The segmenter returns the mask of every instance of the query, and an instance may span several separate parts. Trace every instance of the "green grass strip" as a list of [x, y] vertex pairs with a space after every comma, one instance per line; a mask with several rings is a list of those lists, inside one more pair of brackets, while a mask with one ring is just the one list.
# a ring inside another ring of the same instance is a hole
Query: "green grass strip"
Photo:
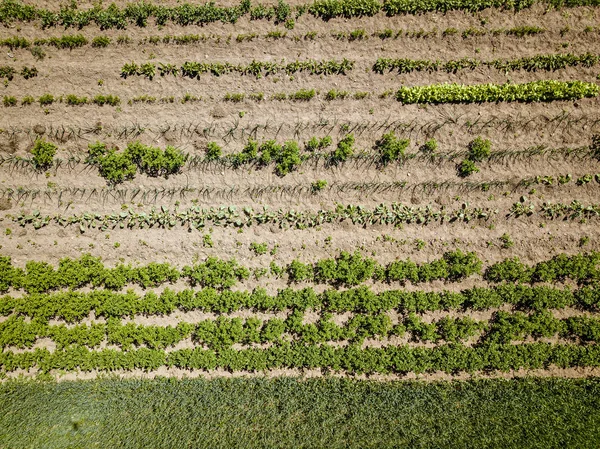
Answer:
[[0, 446], [14, 448], [61, 448], [70, 447], [151, 448], [155, 449], [192, 447], [221, 448], [425, 448], [597, 448], [600, 440], [600, 384], [598, 379], [551, 379], [487, 380], [431, 383], [413, 382], [394, 382], [386, 383], [328, 378], [302, 381], [294, 378], [270, 379], [195, 379], [119, 380], [109, 379], [73, 382], [10, 382], [0, 385]]

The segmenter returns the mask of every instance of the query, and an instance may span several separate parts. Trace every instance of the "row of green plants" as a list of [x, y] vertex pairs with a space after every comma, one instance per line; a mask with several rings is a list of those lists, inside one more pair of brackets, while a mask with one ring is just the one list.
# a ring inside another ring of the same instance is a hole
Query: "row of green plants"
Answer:
[[[131, 209], [122, 210], [111, 214], [101, 214], [94, 211], [68, 215], [64, 214], [42, 215], [39, 210], [28, 213], [20, 212], [16, 215], [10, 215], [5, 218], [23, 227], [31, 226], [35, 229], [40, 229], [51, 224], [62, 226], [77, 226], [82, 233], [92, 229], [103, 231], [111, 229], [137, 229], [154, 228], [171, 229], [175, 227], [185, 227], [190, 233], [195, 229], [200, 230], [208, 226], [228, 226], [240, 228], [269, 224], [275, 225], [282, 229], [306, 229], [320, 226], [327, 223], [337, 223], [348, 222], [365, 228], [374, 225], [400, 226], [406, 224], [452, 223], [456, 222], [469, 223], [477, 220], [486, 221], [498, 214], [500, 210], [487, 207], [473, 207], [465, 203], [455, 209], [443, 207], [436, 209], [432, 205], [418, 207], [410, 206], [399, 203], [381, 204], [371, 209], [360, 205], [339, 205], [332, 209], [322, 209], [315, 211], [278, 210], [274, 212], [265, 206], [262, 210], [244, 206], [241, 210], [234, 206], [211, 207], [207, 209], [196, 206], [183, 210], [176, 209], [172, 213], [164, 205], [159, 209], [154, 207], [148, 212], [137, 212]], [[600, 204], [587, 206], [575, 200], [567, 205], [560, 203], [546, 204], [545, 209], [537, 209], [531, 204], [523, 213], [517, 214], [515, 208], [522, 211], [523, 203], [515, 203], [507, 213], [506, 218], [532, 215], [536, 212], [545, 218], [569, 220], [585, 220], [600, 217]]]
[[4, 78], [4, 79], [9, 81], [13, 80], [16, 73], [18, 73], [26, 80], [37, 76], [38, 72], [37, 68], [24, 66], [19, 73], [17, 71], [18, 70], [11, 66], [0, 66], [0, 78]]
[[[38, 293], [60, 288], [79, 288], [88, 285], [113, 289], [120, 289], [129, 284], [135, 283], [145, 288], [176, 282], [180, 278], [184, 278], [192, 286], [228, 288], [249, 277], [250, 271], [246, 268], [239, 266], [235, 260], [225, 261], [210, 257], [204, 262], [184, 267], [180, 270], [167, 263], [152, 263], [143, 267], [136, 267], [120, 264], [113, 268], [105, 268], [100, 260], [86, 254], [79, 259], [62, 259], [57, 270], [45, 262], [28, 261], [24, 270], [13, 266], [10, 257], [4, 256], [0, 257], [0, 291], [22, 288], [29, 293]], [[279, 267], [273, 263], [271, 267], [276, 277], [287, 273], [289, 282], [296, 283], [306, 281], [335, 285], [354, 286], [371, 279], [388, 282], [407, 282], [420, 283], [439, 279], [456, 281], [481, 272], [482, 263], [473, 252], [465, 254], [460, 251], [446, 252], [442, 258], [430, 263], [416, 264], [411, 261], [398, 261], [383, 265], [368, 257], [363, 257], [358, 251], [352, 254], [344, 252], [334, 258], [321, 260], [314, 263], [305, 264], [295, 260], [285, 267]]]
[[100, 174], [108, 183], [113, 185], [134, 178], [138, 170], [146, 175], [155, 177], [160, 176], [167, 178], [171, 175], [179, 172], [187, 160], [187, 156], [172, 146], [168, 146], [163, 149], [142, 144], [138, 141], [128, 143], [124, 151], [120, 151], [116, 148], [108, 148], [106, 144], [98, 142], [89, 145], [86, 163], [97, 166]]
[[67, 371], [107, 371], [140, 369], [146, 371], [151, 371], [163, 366], [185, 369], [210, 370], [221, 368], [231, 372], [272, 370], [290, 368], [309, 369], [320, 368], [326, 371], [345, 372], [351, 374], [361, 374], [420, 373], [442, 371], [447, 373], [548, 368], [552, 365], [562, 368], [575, 367], [600, 367], [600, 345], [532, 343], [520, 344], [491, 344], [472, 347], [454, 343], [431, 348], [425, 347], [394, 346], [361, 349], [358, 343], [343, 347], [321, 344], [284, 343], [265, 349], [226, 349], [218, 351], [200, 348], [175, 350], [167, 353], [163, 350], [143, 348], [127, 351], [110, 349], [94, 350], [79, 346], [51, 352], [46, 349], [38, 349], [18, 353], [10, 351], [0, 352], [0, 364], [3, 372], [10, 372], [20, 369], [27, 370], [35, 368], [42, 372], [54, 370]]
[[405, 224], [418, 224], [463, 222], [467, 223], [477, 220], [487, 220], [498, 214], [497, 210], [486, 207], [472, 207], [465, 203], [455, 209], [443, 208], [435, 209], [431, 206], [415, 207], [397, 203], [381, 204], [371, 209], [360, 205], [338, 205], [332, 209], [321, 209], [316, 211], [272, 210], [265, 206], [257, 209], [246, 207], [226, 206], [206, 208], [195, 206], [182, 210], [175, 208], [172, 212], [164, 206], [145, 212], [138, 212], [132, 209], [127, 209], [111, 214], [101, 214], [94, 212], [66, 215], [61, 214], [43, 215], [35, 209], [32, 213], [21, 213], [7, 217], [20, 226], [32, 226], [35, 230], [52, 224], [63, 226], [77, 226], [81, 232], [93, 229], [104, 231], [110, 229], [133, 229], [158, 228], [171, 229], [177, 226], [186, 228], [190, 231], [203, 229], [207, 226], [228, 226], [240, 228], [269, 224], [275, 225], [282, 229], [292, 228], [305, 229], [320, 226], [326, 223], [339, 223], [347, 221], [363, 227], [377, 225], [399, 226]]
[[423, 71], [428, 72], [442, 71], [453, 73], [463, 70], [473, 70], [482, 66], [505, 72], [520, 70], [531, 71], [553, 71], [563, 69], [567, 67], [592, 67], [598, 64], [600, 57], [589, 52], [580, 55], [570, 54], [559, 54], [539, 55], [531, 57], [525, 57], [514, 59], [498, 59], [487, 61], [475, 58], [463, 58], [455, 60], [442, 61], [438, 60], [418, 60], [403, 58], [399, 59], [383, 58], [378, 58], [372, 69], [376, 73], [383, 74], [387, 72], [395, 71], [400, 74]]
[[476, 287], [459, 291], [426, 291], [386, 290], [377, 293], [365, 286], [343, 290], [332, 288], [319, 292], [310, 287], [299, 289], [285, 288], [272, 295], [267, 294], [266, 289], [258, 288], [248, 291], [218, 290], [214, 288], [206, 288], [198, 290], [184, 289], [176, 292], [167, 288], [158, 294], [151, 290], [141, 295], [129, 290], [123, 293], [110, 290], [96, 289], [88, 292], [66, 291], [51, 293], [37, 293], [15, 296], [3, 295], [0, 299], [0, 315], [27, 317], [38, 322], [47, 323], [49, 319], [62, 319], [69, 323], [75, 323], [86, 318], [93, 312], [96, 317], [115, 318], [133, 317], [137, 315], [166, 315], [179, 311], [196, 311], [222, 314], [245, 310], [264, 312], [275, 312], [310, 309], [333, 313], [379, 313], [395, 310], [401, 314], [422, 313], [434, 311], [473, 310], [478, 311], [504, 307], [508, 305], [518, 310], [539, 312], [550, 309], [563, 309], [569, 307], [596, 313], [600, 310], [600, 288], [587, 286], [577, 289], [534, 286], [507, 283], [489, 287]]
[[[79, 96], [72, 94], [57, 96], [47, 93], [46, 93], [35, 99], [33, 96], [27, 95], [20, 100], [20, 106], [28, 106], [38, 102], [41, 107], [49, 106], [55, 103], [63, 103], [69, 106], [78, 106], [90, 104], [94, 104], [98, 106], [102, 106], [106, 105], [113, 106], [119, 106], [121, 102], [120, 97], [113, 95], [109, 95], [99, 94], [91, 98], [84, 96], [79, 97]], [[19, 100], [14, 96], [3, 96], [3, 105], [6, 107], [14, 107], [19, 104]]]
[[350, 18], [375, 15], [382, 11], [389, 16], [405, 14], [420, 14], [432, 11], [444, 12], [455, 10], [474, 12], [489, 8], [518, 11], [538, 3], [554, 7], [567, 7], [596, 5], [596, 0], [430, 0], [417, 2], [405, 0], [385, 0], [381, 3], [376, 0], [316, 0], [311, 4], [298, 5], [293, 8], [282, 0], [274, 6], [259, 4], [253, 6], [250, 0], [242, 0], [238, 6], [228, 7], [220, 7], [212, 3], [200, 5], [185, 4], [174, 6], [166, 6], [143, 2], [129, 3], [120, 8], [113, 4], [105, 8], [101, 4], [86, 10], [80, 10], [75, 3], [63, 7], [57, 12], [24, 3], [19, 0], [3, 0], [0, 4], [0, 23], [10, 24], [16, 21], [29, 21], [40, 20], [43, 28], [58, 26], [80, 28], [94, 24], [102, 29], [124, 29], [131, 24], [141, 27], [147, 26], [150, 19], [154, 19], [156, 25], [161, 26], [171, 22], [180, 26], [201, 25], [213, 22], [235, 23], [240, 17], [247, 15], [253, 20], [273, 20], [277, 23], [284, 23], [287, 28], [293, 28], [295, 20], [307, 12], [326, 21], [338, 17]]
[[453, 83], [406, 87], [401, 87], [396, 93], [396, 99], [404, 104], [482, 103], [487, 102], [545, 102], [565, 100], [572, 100], [595, 97], [600, 93], [600, 88], [597, 84], [578, 81], [571, 81], [567, 82], [552, 80], [542, 80], [519, 84], [508, 83], [502, 84], [491, 84], [466, 85]]
[[217, 350], [227, 349], [236, 344], [248, 345], [257, 344], [280, 344], [286, 340], [308, 344], [335, 342], [364, 343], [365, 339], [372, 338], [378, 339], [409, 336], [410, 340], [417, 342], [452, 343], [463, 342], [475, 337], [478, 344], [507, 344], [528, 338], [551, 338], [556, 337], [584, 342], [598, 342], [600, 338], [600, 318], [586, 316], [558, 319], [548, 310], [532, 313], [496, 311], [489, 321], [479, 321], [468, 317], [445, 317], [427, 324], [419, 315], [410, 314], [394, 325], [387, 314], [355, 314], [342, 325], [335, 324], [332, 313], [322, 313], [316, 323], [304, 324], [304, 312], [294, 309], [285, 320], [280, 318], [261, 319], [256, 317], [232, 318], [221, 316], [196, 323], [180, 322], [175, 326], [139, 325], [132, 323], [123, 323], [117, 318], [108, 318], [107, 323], [81, 324], [68, 327], [64, 324], [52, 325], [36, 320], [27, 323], [23, 317], [11, 316], [0, 324], [0, 346], [3, 350], [9, 347], [20, 349], [31, 348], [40, 338], [50, 338], [59, 350], [72, 346], [96, 348], [103, 342], [126, 350], [142, 346], [154, 349], [164, 349], [175, 345], [188, 338], [195, 344]]
[[140, 64], [133, 62], [124, 64], [120, 73], [123, 78], [134, 76], [144, 76], [149, 79], [153, 79], [157, 73], [161, 76], [170, 75], [188, 77], [194, 79], [200, 79], [200, 75], [207, 74], [218, 76], [231, 73], [238, 73], [242, 75], [254, 75], [258, 78], [282, 72], [290, 75], [300, 72], [306, 72], [312, 75], [344, 75], [353, 69], [354, 62], [344, 58], [340, 61], [334, 60], [323, 61], [311, 60], [288, 62], [267, 62], [254, 60], [248, 64], [232, 64], [228, 62], [220, 63], [209, 63], [188, 61], [180, 65], [148, 62]]
[[[89, 286], [118, 290], [130, 284], [137, 284], [143, 288], [155, 287], [168, 283], [173, 283], [182, 278], [190, 285], [223, 289], [233, 287], [238, 281], [249, 279], [250, 270], [238, 264], [235, 259], [221, 260], [213, 257], [179, 269], [168, 263], [151, 263], [145, 266], [135, 267], [119, 263], [115, 268], [106, 268], [99, 259], [87, 254], [78, 259], [63, 258], [56, 269], [46, 262], [28, 261], [23, 269], [13, 266], [10, 256], [0, 256], [0, 292], [22, 289], [29, 293], [40, 293], [61, 288], [75, 289]], [[458, 282], [472, 275], [482, 275], [482, 261], [472, 252], [466, 253], [457, 250], [445, 253], [439, 259], [418, 264], [410, 260], [398, 260], [384, 265], [358, 251], [351, 253], [343, 251], [335, 257], [323, 259], [310, 263], [302, 263], [296, 259], [282, 267], [272, 262], [270, 267], [272, 275], [279, 277], [286, 275], [289, 283], [310, 282], [349, 287], [356, 286], [370, 280], [389, 283], [393, 282], [418, 284], [439, 280]], [[548, 260], [528, 267], [515, 257], [489, 265], [483, 274], [483, 278], [489, 282], [552, 283], [570, 280], [582, 285], [593, 284], [600, 280], [600, 253], [590, 252], [573, 255], [559, 254]]]
[[200, 25], [213, 22], [235, 23], [241, 16], [249, 13], [251, 5], [250, 0], [242, 0], [238, 6], [230, 7], [219, 7], [212, 3], [197, 5], [186, 4], [170, 7], [143, 2], [128, 3], [122, 9], [113, 4], [105, 8], [100, 3], [89, 9], [78, 9], [76, 2], [63, 7], [58, 11], [53, 11], [24, 3], [19, 0], [3, 0], [0, 4], [0, 23], [10, 24], [16, 21], [28, 22], [40, 20], [43, 28], [61, 26], [65, 28], [82, 28], [93, 24], [103, 29], [125, 29], [129, 24], [134, 24], [140, 27], [145, 27], [149, 18], [153, 17], [157, 25], [166, 25], [169, 21], [181, 26], [194, 25]]

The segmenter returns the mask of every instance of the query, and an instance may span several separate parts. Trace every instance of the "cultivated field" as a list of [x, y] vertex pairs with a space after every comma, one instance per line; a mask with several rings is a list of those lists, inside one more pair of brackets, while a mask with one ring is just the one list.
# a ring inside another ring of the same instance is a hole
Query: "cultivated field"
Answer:
[[[381, 381], [535, 377], [592, 378], [600, 373], [600, 194], [600, 11], [595, 0], [494, 1], [318, 0], [307, 5], [298, 0], [268, 4], [222, 0], [216, 5], [185, 5], [171, 0], [98, 6], [95, 2], [24, 1], [2, 0], [0, 8], [0, 74], [3, 102], [0, 109], [0, 377], [69, 380], [95, 379], [109, 373], [121, 378], [319, 377], [340, 388], [335, 377]], [[403, 439], [410, 448], [413, 436], [389, 435], [382, 439], [355, 440], [360, 447], [392, 445]], [[543, 384], [567, 395], [585, 381]], [[461, 444], [445, 433], [445, 440], [429, 441], [426, 446]], [[344, 447], [344, 441], [316, 439], [325, 447]], [[473, 391], [487, 391], [492, 383], [468, 383]], [[24, 445], [5, 432], [7, 448]], [[544, 446], [569, 444], [558, 436]], [[293, 439], [266, 446], [293, 447]], [[513, 440], [509, 443], [522, 448], [532, 440]], [[316, 397], [334, 401], [332, 390]]]

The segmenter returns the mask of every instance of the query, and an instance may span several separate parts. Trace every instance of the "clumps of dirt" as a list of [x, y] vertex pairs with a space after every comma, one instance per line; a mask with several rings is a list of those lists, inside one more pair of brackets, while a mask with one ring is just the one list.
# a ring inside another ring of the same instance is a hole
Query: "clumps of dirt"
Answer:
[[226, 112], [224, 108], [220, 106], [216, 106], [210, 113], [211, 117], [216, 118], [218, 119], [223, 118], [226, 116]]
[[9, 198], [0, 198], [0, 211], [3, 211], [8, 210], [12, 208], [12, 204]]
[[45, 126], [41, 125], [42, 124], [38, 124], [33, 127], [33, 130], [37, 135], [41, 135], [40, 136], [45, 134], [46, 130]]

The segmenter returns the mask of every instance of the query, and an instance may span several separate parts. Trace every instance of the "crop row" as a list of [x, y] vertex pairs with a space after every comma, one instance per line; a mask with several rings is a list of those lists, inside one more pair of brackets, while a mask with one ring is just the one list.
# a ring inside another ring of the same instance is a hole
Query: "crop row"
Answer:
[[155, 63], [150, 62], [139, 64], [133, 62], [125, 64], [122, 68], [120, 73], [122, 77], [126, 78], [130, 76], [144, 76], [152, 80], [156, 75], [157, 71], [162, 76], [168, 75], [181, 76], [197, 79], [203, 74], [209, 73], [215, 76], [232, 73], [238, 73], [242, 75], [252, 75], [260, 77], [283, 72], [289, 75], [300, 72], [306, 72], [312, 75], [344, 75], [353, 69], [354, 62], [344, 58], [342, 61], [332, 60], [325, 61], [309, 60], [284, 63], [258, 61], [254, 60], [245, 66], [241, 64], [235, 65], [228, 62], [221, 63], [185, 62], [180, 66], [173, 64], [158, 63], [158, 67]]
[[[17, 71], [14, 67], [10, 66], [0, 66], [0, 78], [4, 78], [9, 81], [13, 79]], [[19, 73], [26, 80], [37, 76], [38, 72], [37, 68], [24, 66]]]
[[401, 87], [396, 93], [396, 99], [404, 104], [413, 104], [417, 103], [426, 104], [461, 103], [506, 102], [545, 102], [596, 97], [600, 92], [600, 88], [597, 84], [578, 81], [565, 82], [553, 80], [544, 80], [520, 84], [507, 83], [503, 84], [480, 84], [476, 85], [446, 84], [406, 87]]
[[[267, 62], [254, 60], [248, 64], [234, 64], [227, 62], [186, 62], [181, 65], [148, 62], [140, 64], [133, 62], [125, 64], [121, 70], [121, 76], [125, 78], [135, 75], [153, 79], [157, 73], [161, 76], [170, 75], [199, 79], [202, 74], [210, 74], [217, 76], [233, 73], [261, 77], [283, 72], [289, 75], [299, 72], [307, 72], [312, 75], [344, 75], [353, 69], [355, 62], [344, 58], [341, 62], [335, 60], [325, 61], [306, 60], [287, 63]], [[450, 61], [378, 58], [372, 67], [372, 71], [383, 75], [386, 71], [396, 71], [401, 74], [416, 71], [425, 71], [429, 72], [442, 71], [453, 73], [466, 69], [472, 70], [481, 66], [492, 68], [505, 72], [518, 70], [535, 71], [553, 71], [570, 67], [592, 67], [598, 63], [600, 56], [589, 53], [579, 55], [571, 54], [556, 54], [540, 55], [515, 59], [499, 59], [488, 61], [475, 58], [464, 58]]]
[[128, 351], [106, 349], [95, 351], [80, 346], [51, 352], [46, 349], [37, 349], [20, 353], [10, 352], [0, 352], [0, 364], [3, 372], [11, 372], [19, 369], [28, 370], [34, 368], [43, 372], [54, 370], [69, 371], [108, 371], [141, 369], [145, 371], [155, 370], [162, 366], [184, 369], [211, 370], [221, 368], [230, 371], [260, 371], [290, 368], [309, 369], [321, 368], [326, 371], [341, 371], [351, 374], [368, 373], [419, 373], [441, 371], [449, 373], [465, 372], [548, 368], [551, 364], [561, 368], [574, 367], [600, 367], [600, 345], [557, 344], [541, 343], [490, 345], [470, 347], [459, 344], [442, 345], [433, 348], [400, 346], [361, 349], [357, 344], [341, 347], [324, 344], [310, 345], [288, 343], [274, 346], [267, 349], [227, 349], [220, 351], [199, 348], [177, 350], [169, 352], [144, 348]]
[[533, 71], [553, 71], [570, 67], [592, 67], [600, 62], [600, 57], [589, 52], [581, 55], [569, 54], [558, 54], [540, 55], [515, 59], [498, 59], [486, 61], [475, 58], [464, 58], [456, 60], [443, 61], [435, 60], [425, 60], [378, 58], [372, 69], [376, 73], [382, 74], [393, 71], [401, 74], [416, 71], [434, 72], [441, 71], [452, 73], [467, 69], [472, 70], [482, 66], [505, 72], [520, 70]]
[[[0, 45], [12, 49], [32, 49], [34, 54], [44, 58], [35, 47], [50, 46], [60, 49], [72, 49], [90, 45], [97, 48], [102, 48], [112, 45], [129, 45], [133, 44], [142, 45], [149, 44], [156, 45], [160, 44], [193, 45], [200, 43], [205, 43], [212, 40], [216, 43], [224, 42], [228, 44], [234, 41], [238, 43], [253, 41], [257, 39], [275, 40], [282, 39], [291, 39], [295, 41], [316, 39], [331, 36], [338, 40], [359, 41], [374, 37], [382, 40], [403, 38], [428, 38], [441, 36], [445, 37], [457, 35], [464, 38], [488, 35], [497, 36], [501, 35], [523, 37], [535, 35], [547, 32], [544, 28], [526, 25], [512, 28], [488, 30], [484, 29], [468, 28], [461, 31], [455, 28], [448, 28], [440, 32], [436, 27], [428, 32], [423, 29], [415, 30], [402, 30], [382, 29], [369, 34], [363, 29], [357, 29], [349, 32], [337, 31], [319, 35], [316, 31], [310, 31], [302, 35], [289, 35], [279, 30], [271, 31], [263, 35], [255, 33], [238, 34], [235, 38], [230, 34], [226, 36], [212, 34], [157, 35], [141, 38], [136, 42], [130, 37], [126, 35], [121, 35], [115, 38], [103, 35], [94, 37], [91, 41], [81, 34], [68, 34], [57, 37], [29, 39], [18, 35], [6, 38], [0, 40]], [[587, 27], [584, 32], [591, 32], [594, 30]], [[565, 35], [561, 31], [561, 36]]]
[[[204, 209], [196, 206], [181, 211], [176, 209], [171, 213], [164, 205], [159, 209], [154, 208], [147, 212], [137, 212], [130, 209], [108, 214], [101, 214], [94, 212], [66, 215], [61, 214], [43, 215], [37, 210], [30, 214], [21, 212], [15, 216], [5, 217], [21, 226], [31, 226], [35, 229], [40, 229], [52, 223], [64, 227], [76, 225], [82, 233], [93, 228], [102, 231], [110, 229], [139, 229], [152, 228], [171, 229], [177, 226], [186, 228], [190, 233], [195, 229], [200, 230], [207, 226], [228, 226], [241, 228], [269, 224], [277, 225], [280, 229], [305, 229], [320, 226], [324, 224], [348, 222], [364, 227], [375, 225], [399, 226], [405, 224], [420, 224], [461, 222], [466, 223], [476, 220], [488, 220], [498, 214], [499, 210], [486, 207], [471, 207], [465, 203], [457, 209], [448, 209], [444, 207], [435, 210], [432, 206], [414, 207], [398, 203], [381, 204], [371, 209], [358, 205], [338, 205], [335, 209], [311, 211], [282, 210], [272, 211], [264, 206], [262, 211], [245, 206], [241, 212], [234, 206]], [[600, 204], [587, 206], [575, 200], [569, 204], [556, 203], [552, 204], [544, 203], [539, 210], [533, 204], [515, 203], [506, 217], [530, 216], [537, 212], [543, 217], [549, 219], [582, 220], [600, 217]]]
[[26, 4], [18, 0], [3, 0], [0, 4], [0, 23], [9, 24], [15, 21], [29, 21], [40, 20], [43, 28], [57, 26], [81, 28], [95, 23], [102, 29], [125, 29], [130, 23], [144, 28], [152, 17], [157, 25], [161, 26], [171, 22], [181, 26], [192, 25], [200, 25], [213, 22], [235, 23], [240, 17], [248, 14], [251, 20], [267, 19], [293, 27], [294, 20], [307, 12], [314, 16], [327, 20], [337, 17], [348, 18], [366, 16], [373, 16], [382, 11], [389, 16], [405, 14], [419, 14], [432, 11], [445, 12], [455, 10], [474, 12], [489, 8], [518, 11], [538, 3], [552, 7], [598, 6], [598, 0], [431, 0], [423, 1], [401, 0], [384, 0], [382, 4], [375, 0], [316, 0], [313, 4], [299, 5], [293, 8], [282, 0], [276, 6], [268, 6], [261, 4], [252, 5], [250, 0], [242, 0], [238, 6], [230, 7], [219, 7], [212, 3], [201, 5], [185, 4], [171, 7], [149, 3], [128, 3], [122, 9], [113, 4], [106, 8], [99, 5], [87, 10], [78, 10], [76, 4], [69, 5], [56, 12]]
[[520, 312], [510, 313], [501, 311], [495, 312], [489, 321], [478, 321], [467, 316], [455, 318], [448, 316], [427, 324], [418, 315], [410, 314], [395, 325], [387, 314], [356, 314], [349, 318], [345, 324], [339, 325], [334, 322], [332, 313], [323, 313], [316, 323], [304, 324], [304, 312], [292, 311], [286, 319], [272, 318], [263, 320], [255, 317], [237, 318], [220, 317], [201, 321], [197, 323], [180, 322], [175, 326], [137, 325], [133, 323], [121, 323], [118, 319], [110, 318], [107, 323], [81, 324], [69, 327], [63, 324], [51, 325], [38, 321], [26, 322], [23, 317], [12, 316], [0, 323], [0, 348], [14, 347], [19, 349], [30, 348], [41, 338], [50, 338], [60, 350], [73, 345], [96, 348], [104, 342], [109, 345], [115, 345], [125, 350], [144, 345], [152, 349], [163, 349], [174, 346], [190, 337], [192, 344], [218, 350], [230, 348], [234, 345], [275, 344], [292, 341], [307, 344], [334, 342], [364, 343], [365, 339], [378, 339], [407, 336], [414, 342], [463, 342], [475, 337], [477, 345], [510, 343], [528, 338], [552, 338], [557, 336], [563, 339], [597, 343], [600, 339], [600, 319], [595, 317], [571, 317], [563, 319], [555, 318], [549, 311], [537, 312], [530, 315]]
[[[119, 96], [99, 94], [91, 98], [84, 96], [78, 97], [77, 95], [71, 94], [56, 96], [46, 93], [36, 99], [32, 96], [28, 95], [22, 98], [20, 101], [21, 106], [28, 106], [38, 102], [42, 107], [51, 105], [55, 103], [64, 103], [69, 106], [79, 106], [89, 104], [94, 104], [98, 106], [110, 105], [111, 106], [119, 106], [121, 102]], [[14, 107], [18, 105], [19, 101], [16, 97], [4, 95], [2, 100], [4, 107]]]
[[256, 288], [252, 292], [227, 290], [221, 291], [211, 288], [199, 290], [186, 289], [175, 292], [167, 288], [159, 294], [152, 291], [139, 295], [130, 290], [125, 293], [99, 289], [88, 292], [71, 291], [51, 293], [37, 293], [14, 297], [7, 295], [0, 297], [0, 315], [28, 317], [38, 322], [46, 322], [53, 318], [73, 323], [88, 317], [92, 311], [95, 317], [116, 318], [133, 317], [137, 315], [167, 315], [177, 311], [196, 311], [221, 314], [244, 310], [268, 312], [311, 309], [334, 313], [380, 313], [393, 310], [405, 314], [444, 310], [487, 310], [510, 305], [516, 309], [539, 311], [572, 307], [591, 312], [600, 312], [600, 289], [593, 287], [583, 287], [579, 289], [558, 288], [517, 284], [501, 284], [496, 286], [483, 288], [477, 287], [460, 291], [421, 291], [391, 290], [375, 293], [365, 286], [343, 290], [331, 288], [319, 293], [309, 286], [297, 291], [290, 288], [280, 289], [276, 295], [268, 295], [264, 289]]
[[[156, 45], [160, 44], [193, 45], [213, 40], [217, 43], [224, 42], [228, 44], [234, 41], [238, 43], [253, 41], [257, 39], [275, 40], [282, 39], [291, 39], [295, 41], [316, 39], [331, 36], [338, 40], [358, 41], [374, 37], [384, 40], [388, 39], [409, 38], [427, 38], [441, 36], [445, 37], [457, 35], [464, 38], [487, 35], [497, 36], [501, 35], [523, 37], [545, 33], [548, 30], [535, 26], [528, 25], [505, 29], [496, 29], [492, 30], [469, 28], [460, 31], [455, 28], [448, 28], [440, 32], [436, 27], [428, 32], [423, 29], [415, 30], [402, 30], [382, 29], [369, 34], [363, 29], [357, 29], [349, 32], [337, 31], [319, 35], [316, 31], [310, 31], [302, 35], [290, 35], [286, 32], [275, 30], [262, 35], [255, 33], [238, 34], [235, 38], [230, 34], [226, 36], [213, 34], [154, 35], [142, 38], [136, 42], [130, 37], [126, 35], [121, 35], [115, 38], [103, 35], [94, 37], [91, 41], [81, 34], [68, 34], [57, 37], [29, 39], [18, 35], [6, 38], [0, 40], [0, 45], [12, 49], [28, 49], [41, 46], [50, 46], [60, 49], [72, 49], [90, 45], [97, 48], [102, 48], [112, 45], [128, 45], [133, 44], [142, 45], [149, 44]], [[587, 27], [584, 32], [591, 32], [594, 30]]]
[[[518, 181], [513, 179], [477, 182], [465, 181], [424, 182], [411, 184], [406, 181], [378, 182], [330, 182], [319, 180], [309, 183], [296, 183], [285, 185], [269, 184], [258, 186], [213, 187], [209, 186], [193, 187], [158, 187], [141, 189], [137, 187], [132, 188], [107, 186], [99, 189], [95, 187], [74, 187], [53, 185], [45, 188], [22, 186], [0, 188], [0, 198], [19, 203], [40, 198], [56, 199], [59, 204], [66, 197], [79, 197], [84, 196], [91, 199], [111, 200], [118, 201], [122, 204], [136, 200], [145, 203], [155, 203], [164, 198], [186, 198], [187, 194], [198, 198], [229, 199], [235, 196], [247, 196], [254, 199], [269, 195], [287, 195], [295, 197], [310, 195], [355, 192], [366, 194], [372, 194], [397, 191], [430, 194], [436, 191], [474, 191], [487, 192], [499, 189], [505, 192], [507, 188], [515, 191], [520, 188], [529, 188], [533, 185], [551, 186], [567, 184], [575, 179], [569, 174], [556, 176], [549, 176], [540, 176], [524, 178]], [[600, 184], [600, 173], [595, 174], [584, 174], [575, 180], [576, 186], [585, 186], [592, 181]], [[57, 167], [62, 165], [57, 161]]]
[[[167, 263], [153, 263], [139, 267], [121, 264], [113, 268], [105, 268], [100, 259], [85, 254], [79, 259], [63, 258], [57, 269], [45, 262], [27, 261], [24, 270], [13, 266], [9, 256], [0, 256], [0, 293], [10, 289], [23, 289], [29, 293], [39, 293], [61, 288], [73, 289], [89, 286], [119, 290], [129, 284], [137, 284], [143, 288], [155, 287], [167, 283], [173, 283], [182, 278], [190, 285], [223, 289], [228, 288], [249, 277], [250, 270], [239, 265], [235, 259], [226, 261], [211, 257], [202, 262], [179, 269]], [[482, 262], [474, 252], [466, 253], [458, 250], [444, 253], [440, 259], [418, 264], [410, 260], [399, 260], [383, 265], [357, 251], [353, 253], [342, 252], [334, 257], [306, 264], [296, 260], [282, 267], [271, 262], [270, 269], [275, 277], [287, 276], [288, 283], [311, 282], [336, 286], [355, 286], [370, 280], [389, 283], [395, 282], [416, 284], [438, 280], [457, 282], [476, 274], [482, 274]], [[486, 268], [483, 277], [487, 282], [553, 283], [568, 280], [585, 285], [600, 280], [600, 253], [592, 252], [569, 256], [561, 254], [532, 266], [525, 265], [516, 257], [492, 264]]]

